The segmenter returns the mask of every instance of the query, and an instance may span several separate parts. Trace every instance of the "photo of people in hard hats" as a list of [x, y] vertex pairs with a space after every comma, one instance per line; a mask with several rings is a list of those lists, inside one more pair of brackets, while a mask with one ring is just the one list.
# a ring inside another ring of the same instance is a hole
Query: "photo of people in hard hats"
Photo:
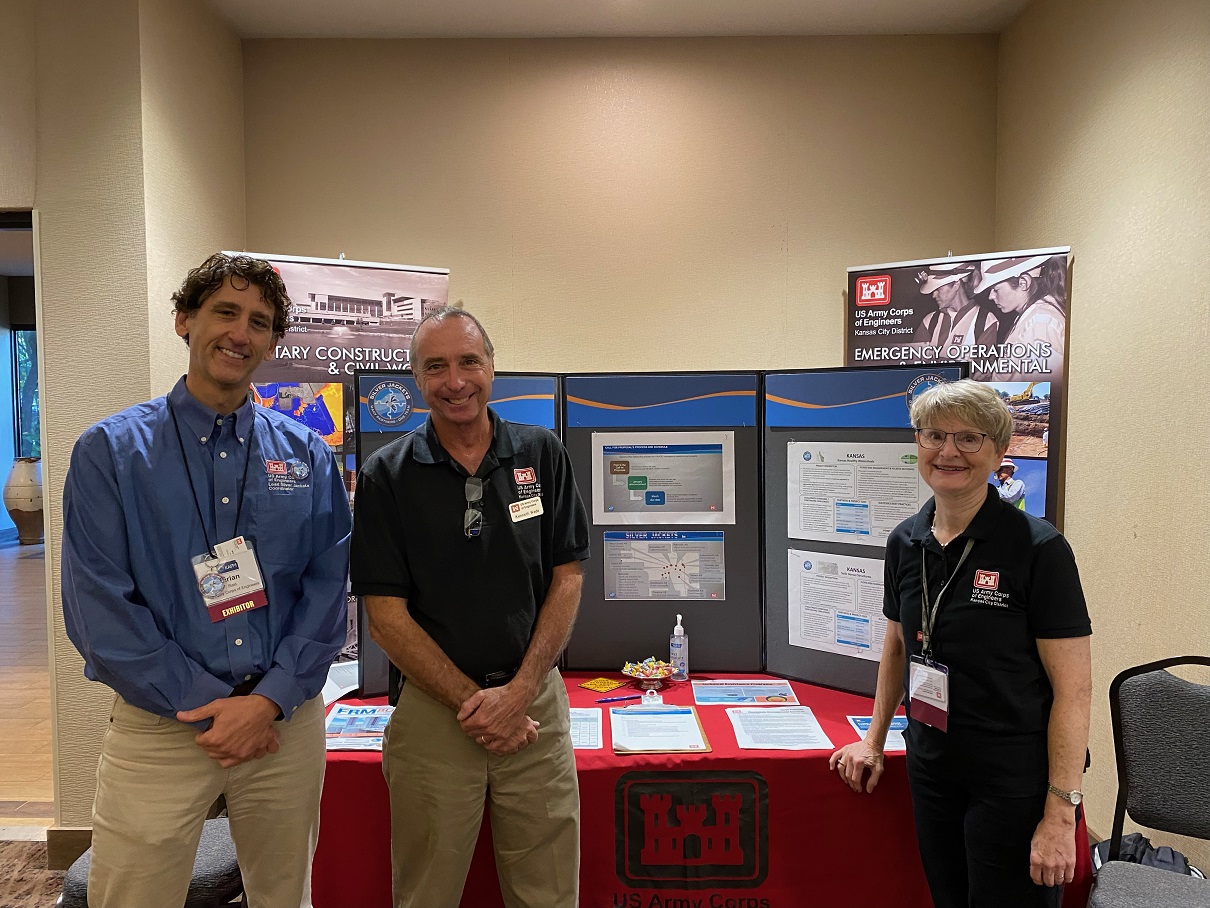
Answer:
[[[946, 262], [934, 264], [920, 270], [914, 277], [920, 294], [931, 298], [936, 304], [936, 308], [925, 312], [913, 334], [913, 343], [926, 343], [944, 350], [951, 345], [962, 347], [995, 344], [999, 331], [1000, 319], [991, 306], [982, 306], [974, 300], [973, 285], [979, 275], [974, 262]], [[976, 378], [984, 377], [975, 373]]]
[[1047, 487], [1047, 462], [1058, 471], [1065, 364], [1066, 324], [1069, 307], [1069, 248], [1055, 248], [983, 253], [854, 267], [848, 269], [845, 365], [859, 367], [955, 362], [968, 363], [971, 377], [991, 384], [1013, 413], [1014, 429], [1007, 455], [1017, 465], [1016, 479], [1027, 485], [1025, 510], [1051, 520], [1057, 519], [1058, 491]]
[[993, 379], [1005, 381], [1021, 381], [1062, 376], [1066, 328], [1066, 277], [1067, 259], [1065, 255], [1018, 255], [980, 261], [978, 278], [973, 287], [973, 295], [986, 297], [1000, 313], [998, 343], [1008, 347], [998, 361]]

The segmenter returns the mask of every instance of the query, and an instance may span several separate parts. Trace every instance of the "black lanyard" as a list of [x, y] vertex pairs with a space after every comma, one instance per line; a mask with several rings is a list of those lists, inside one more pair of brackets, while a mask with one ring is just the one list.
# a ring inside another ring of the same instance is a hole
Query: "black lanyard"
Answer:
[[932, 650], [931, 641], [936, 618], [944, 596], [953, 580], [961, 569], [974, 544], [974, 538], [968, 538], [962, 554], [956, 566], [937, 595], [930, 611], [929, 602], [927, 555], [926, 548], [922, 546], [922, 640], [923, 644], [922, 653], [926, 661], [932, 663]]
[[[191, 493], [208, 552], [212, 558], [218, 556], [209, 539], [205, 521], [194, 482], [191, 473], [174, 407], [169, 401], [167, 405], [173, 422]], [[245, 494], [255, 426], [255, 411], [253, 411], [251, 424], [247, 439], [245, 463], [239, 489], [234, 527], [237, 532]], [[232, 413], [232, 426], [234, 427], [235, 417]]]

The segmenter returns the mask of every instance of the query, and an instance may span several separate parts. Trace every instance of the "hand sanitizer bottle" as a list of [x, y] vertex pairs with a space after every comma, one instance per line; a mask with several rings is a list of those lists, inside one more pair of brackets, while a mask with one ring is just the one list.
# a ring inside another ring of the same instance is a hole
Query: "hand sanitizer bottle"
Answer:
[[670, 662], [674, 668], [671, 678], [675, 681], [685, 681], [688, 677], [688, 638], [682, 625], [682, 616], [678, 613], [677, 621], [670, 639]]

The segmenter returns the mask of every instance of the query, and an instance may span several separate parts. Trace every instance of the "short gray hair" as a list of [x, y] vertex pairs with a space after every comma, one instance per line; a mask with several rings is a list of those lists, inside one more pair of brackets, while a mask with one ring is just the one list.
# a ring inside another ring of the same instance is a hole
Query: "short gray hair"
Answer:
[[446, 305], [433, 310], [425, 316], [417, 327], [411, 339], [409, 350], [409, 363], [414, 364], [418, 347], [417, 340], [424, 325], [431, 322], [438, 323], [450, 318], [460, 318], [469, 320], [475, 325], [480, 334], [484, 344], [485, 351], [489, 359], [494, 358], [494, 347], [483, 325], [473, 314], [459, 307]]
[[969, 379], [932, 386], [912, 402], [910, 408], [911, 421], [914, 428], [931, 427], [938, 422], [961, 422], [975, 427], [989, 436], [998, 448], [1007, 448], [1013, 434], [1013, 418], [1006, 404], [989, 384]]

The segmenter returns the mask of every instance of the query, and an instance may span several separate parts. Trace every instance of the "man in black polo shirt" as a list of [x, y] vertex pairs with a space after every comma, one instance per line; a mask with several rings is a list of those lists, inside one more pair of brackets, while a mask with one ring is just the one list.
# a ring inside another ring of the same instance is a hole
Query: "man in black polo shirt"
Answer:
[[352, 576], [354, 593], [364, 596], [372, 634], [407, 680], [384, 740], [384, 769], [391, 796], [393, 887], [396, 907], [457, 908], [480, 828], [485, 798], [489, 798], [497, 867], [506, 905], [544, 908], [576, 905], [578, 885], [578, 792], [565, 687], [554, 665], [571, 632], [580, 596], [582, 560], [588, 556], [587, 516], [572, 475], [568, 456], [556, 437], [545, 429], [506, 422], [487, 407], [494, 373], [493, 346], [479, 321], [462, 310], [442, 307], [425, 318], [412, 340], [411, 365], [430, 414], [425, 426], [371, 455], [360, 471], [355, 508]]

